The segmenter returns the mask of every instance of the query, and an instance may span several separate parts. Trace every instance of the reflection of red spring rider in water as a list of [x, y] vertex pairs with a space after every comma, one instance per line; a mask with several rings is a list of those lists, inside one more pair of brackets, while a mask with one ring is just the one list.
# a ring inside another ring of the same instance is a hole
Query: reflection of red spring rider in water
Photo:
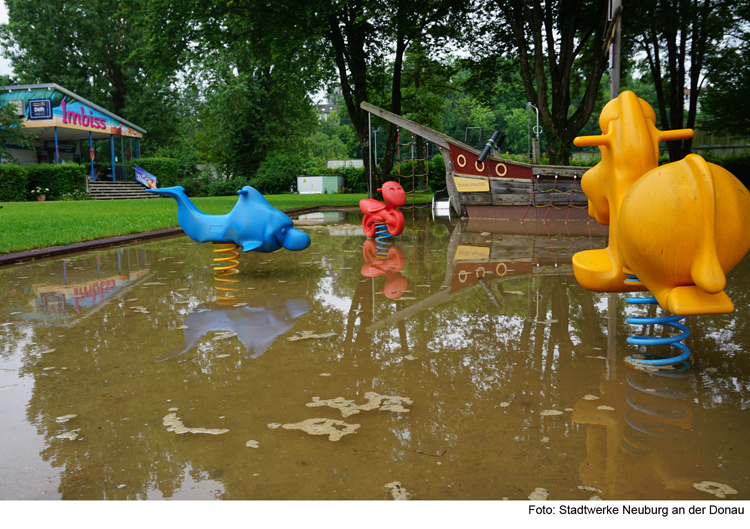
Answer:
[[363, 231], [368, 238], [372, 238], [384, 236], [387, 237], [384, 232], [379, 232], [377, 225], [384, 223], [387, 228], [387, 232], [392, 236], [400, 235], [403, 231], [405, 223], [403, 215], [397, 208], [403, 206], [406, 201], [405, 191], [400, 184], [390, 181], [384, 184], [383, 187], [376, 191], [382, 192], [385, 204], [373, 199], [362, 199], [360, 202], [360, 208], [365, 215], [363, 219]]
[[366, 240], [363, 246], [363, 253], [365, 261], [361, 269], [362, 275], [366, 277], [376, 277], [386, 273], [386, 282], [384, 288], [381, 292], [389, 299], [399, 299], [408, 286], [408, 280], [399, 273], [403, 270], [405, 263], [405, 256], [402, 249], [397, 246], [393, 246], [388, 249], [387, 256], [383, 257], [379, 254], [375, 241], [371, 240]]

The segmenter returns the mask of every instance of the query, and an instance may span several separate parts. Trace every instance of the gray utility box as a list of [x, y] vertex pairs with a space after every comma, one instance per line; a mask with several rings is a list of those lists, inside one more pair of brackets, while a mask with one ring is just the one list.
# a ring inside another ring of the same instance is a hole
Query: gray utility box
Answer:
[[297, 188], [299, 194], [334, 194], [339, 193], [339, 190], [344, 187], [344, 176], [297, 176]]

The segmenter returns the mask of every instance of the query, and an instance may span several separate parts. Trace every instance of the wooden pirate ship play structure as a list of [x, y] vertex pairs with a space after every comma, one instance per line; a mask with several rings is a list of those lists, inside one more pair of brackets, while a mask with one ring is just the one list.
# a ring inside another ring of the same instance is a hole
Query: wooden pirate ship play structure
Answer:
[[439, 132], [365, 102], [360, 106], [369, 112], [414, 134], [437, 146], [445, 161], [446, 171], [446, 187], [452, 208], [460, 217], [499, 219], [533, 219], [566, 220], [570, 218], [588, 218], [587, 208], [588, 200], [581, 188], [581, 177], [587, 168], [522, 163], [489, 155], [480, 162], [481, 151]]

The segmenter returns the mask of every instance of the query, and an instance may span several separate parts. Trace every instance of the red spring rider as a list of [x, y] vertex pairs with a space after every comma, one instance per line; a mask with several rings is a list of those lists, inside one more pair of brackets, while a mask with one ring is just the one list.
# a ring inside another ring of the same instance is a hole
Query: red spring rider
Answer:
[[405, 223], [403, 215], [397, 208], [403, 206], [406, 201], [406, 196], [404, 190], [401, 185], [392, 181], [388, 181], [377, 191], [382, 193], [385, 204], [373, 199], [362, 199], [360, 202], [360, 208], [364, 214], [363, 223], [363, 231], [368, 238], [381, 237], [386, 234], [378, 232], [378, 224], [385, 224], [388, 233], [392, 236], [400, 235], [403, 231]]

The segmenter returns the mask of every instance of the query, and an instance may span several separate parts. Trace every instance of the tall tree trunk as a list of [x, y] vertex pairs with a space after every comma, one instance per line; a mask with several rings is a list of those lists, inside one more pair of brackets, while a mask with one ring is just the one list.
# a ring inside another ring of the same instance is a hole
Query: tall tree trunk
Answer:
[[[583, 0], [573, 0], [561, 6], [553, 2], [542, 4], [541, 0], [495, 0], [507, 22], [518, 52], [520, 73], [528, 100], [539, 109], [540, 117], [552, 141], [550, 163], [568, 165], [572, 142], [589, 119], [597, 99], [600, 83], [606, 64], [606, 56], [601, 46], [607, 23], [606, 3], [601, 3], [595, 23], [586, 28], [580, 28]], [[586, 71], [587, 85], [580, 103], [573, 113], [569, 115], [571, 99], [571, 72], [576, 59], [582, 55], [586, 46], [590, 47], [591, 58]]]
[[[329, 37], [334, 53], [334, 58], [339, 74], [342, 93], [349, 116], [361, 145], [365, 177], [368, 187], [370, 186], [371, 178], [369, 159], [371, 155], [370, 142], [369, 117], [368, 112], [361, 108], [360, 104], [369, 100], [367, 90], [367, 63], [365, 49], [365, 40], [366, 34], [354, 20], [344, 25], [345, 36], [342, 32], [342, 28], [336, 15], [332, 14], [329, 17]], [[357, 17], [359, 13], [350, 13], [347, 7], [345, 16]]]
[[[406, 47], [406, 41], [404, 33], [400, 29], [397, 33], [396, 48], [396, 53], [394, 61], [390, 111], [397, 115], [401, 114], [403, 96], [402, 95], [401, 87], [403, 68], [403, 60]], [[378, 178], [378, 187], [382, 187], [383, 184], [390, 179], [390, 174], [393, 168], [398, 138], [397, 126], [390, 123], [385, 155], [381, 163]]]

